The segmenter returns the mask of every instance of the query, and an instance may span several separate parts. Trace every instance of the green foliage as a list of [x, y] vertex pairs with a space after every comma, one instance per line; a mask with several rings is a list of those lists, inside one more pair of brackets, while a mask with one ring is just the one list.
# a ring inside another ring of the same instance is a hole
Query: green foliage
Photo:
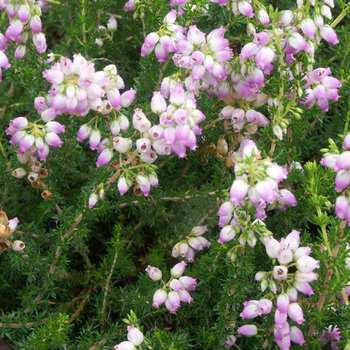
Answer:
[[[33, 106], [34, 97], [45, 95], [50, 86], [41, 73], [50, 67], [48, 53], [39, 56], [29, 39], [25, 58], [15, 61], [12, 41], [7, 52], [12, 67], [3, 71], [0, 99], [0, 205], [10, 218], [18, 217], [20, 223], [11, 240], [23, 240], [26, 246], [24, 252], [0, 251], [0, 322], [1, 336], [15, 349], [60, 350], [112, 349], [115, 344], [126, 340], [127, 324], [136, 326], [146, 335], [142, 349], [186, 350], [191, 349], [223, 349], [227, 338], [235, 334], [239, 349], [277, 348], [273, 334], [273, 312], [254, 320], [242, 320], [243, 303], [248, 300], [259, 300], [265, 296], [254, 276], [259, 271], [271, 271], [274, 266], [262, 243], [263, 237], [271, 233], [279, 240], [294, 229], [301, 232], [301, 246], [312, 246], [312, 256], [320, 261], [319, 278], [312, 283], [314, 296], [300, 298], [306, 321], [300, 328], [306, 336], [308, 349], [319, 349], [322, 345], [319, 338], [328, 325], [337, 325], [342, 333], [340, 349], [349, 343], [349, 307], [341, 302], [339, 295], [350, 280], [350, 272], [345, 262], [348, 257], [349, 228], [335, 214], [334, 171], [318, 164], [325, 154], [341, 153], [342, 142], [349, 131], [350, 47], [350, 23], [347, 16], [336, 27], [340, 43], [334, 46], [322, 41], [318, 46], [314, 67], [330, 67], [333, 75], [343, 82], [339, 100], [325, 113], [315, 106], [310, 109], [303, 108], [287, 95], [296, 87], [304, 85], [299, 66], [294, 62], [288, 69], [295, 79], [290, 81], [277, 69], [265, 77], [263, 92], [283, 103], [283, 107], [271, 105], [256, 108], [267, 117], [272, 124], [253, 133], [246, 127], [240, 133], [234, 132], [230, 121], [219, 120], [218, 115], [227, 102], [202, 93], [197, 97], [198, 108], [207, 116], [197, 141], [198, 148], [181, 160], [176, 156], [159, 156], [156, 163], [159, 185], [146, 197], [131, 189], [122, 197], [113, 178], [122, 168], [123, 156], [113, 158], [112, 164], [96, 168], [96, 152], [90, 150], [87, 141], [79, 143], [75, 140], [80, 126], [98, 114], [92, 110], [88, 116], [61, 115], [58, 121], [66, 126], [62, 147], [53, 149], [44, 165], [49, 175], [41, 180], [46, 187], [36, 188], [25, 178], [19, 179], [12, 176], [13, 171], [22, 166], [5, 131], [13, 117], [25, 116], [33, 122], [40, 118]], [[174, 65], [172, 59], [160, 64], [153, 53], [146, 57], [140, 57], [140, 49], [147, 34], [158, 30], [169, 10], [169, 0], [139, 0], [133, 12], [123, 12], [124, 1], [100, 0], [51, 0], [41, 16], [50, 53], [71, 58], [78, 53], [93, 61], [97, 71], [109, 64], [115, 64], [128, 89], [132, 87], [138, 91], [133, 106], [122, 111], [131, 122], [134, 108], [142, 108], [152, 123], [158, 123], [158, 116], [152, 112], [150, 102], [154, 91], [159, 91], [162, 78], [169, 76], [188, 77], [191, 73]], [[294, 193], [299, 204], [284, 211], [270, 209], [264, 222], [266, 226], [259, 226], [256, 247], [242, 246], [236, 239], [224, 244], [217, 243], [219, 232], [217, 211], [221, 204], [229, 199], [229, 191], [235, 176], [232, 160], [243, 136], [257, 141], [262, 160], [269, 157], [289, 171], [288, 178], [280, 185]], [[170, 277], [170, 270], [180, 260], [171, 256], [174, 245], [189, 235], [193, 227], [207, 224], [208, 230], [204, 235], [212, 245], [196, 253], [193, 263], [187, 266], [186, 275], [197, 279], [196, 291], [191, 292], [193, 303], [183, 303], [174, 315], [163, 306], [154, 308], [152, 299], [155, 291], [162, 287], [162, 281], [152, 281], [144, 270], [149, 265], [159, 267], [166, 282]], [[207, 0], [191, 0], [184, 6], [185, 14], [177, 18], [181, 26], [195, 25], [206, 34], [221, 26], [226, 28], [226, 36], [235, 55], [230, 64], [237, 64], [240, 49], [253, 39], [246, 34], [247, 23], [257, 22]], [[272, 18], [277, 21], [283, 9], [296, 9], [296, 1], [265, 1]], [[254, 321], [259, 325], [259, 337], [237, 336], [237, 328]], [[93, 209], [87, 209], [90, 194], [103, 187], [106, 193]], [[287, 122], [287, 131], [282, 140], [276, 140], [272, 123]], [[116, 15], [118, 30], [112, 33], [105, 28], [110, 15]], [[338, 0], [337, 8], [332, 9], [335, 18], [347, 4]], [[1, 32], [5, 32], [8, 24], [4, 11], [0, 20]], [[227, 142], [229, 152], [219, 153], [219, 140]], [[53, 196], [46, 200], [41, 197], [46, 188]], [[304, 68], [310, 63], [305, 54], [300, 60]], [[256, 23], [257, 31], [264, 31], [262, 23]], [[133, 137], [135, 130], [131, 128], [125, 136]], [[108, 131], [107, 120], [100, 128]], [[140, 165], [137, 160], [129, 166]]]
[[68, 338], [68, 331], [69, 327], [68, 324], [69, 316], [65, 314], [60, 314], [57, 316], [48, 318], [46, 323], [34, 332], [30, 334], [26, 340], [20, 345], [22, 350], [33, 349], [42, 350], [65, 349]]

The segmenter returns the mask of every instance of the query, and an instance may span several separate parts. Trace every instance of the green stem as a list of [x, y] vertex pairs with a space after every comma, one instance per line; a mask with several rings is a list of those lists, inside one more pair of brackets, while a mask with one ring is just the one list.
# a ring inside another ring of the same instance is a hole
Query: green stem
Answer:
[[[332, 251], [330, 246], [326, 229], [326, 225], [322, 225], [321, 228], [321, 230], [325, 246], [326, 246], [329, 257], [332, 259], [335, 257], [333, 253], [332, 255]], [[346, 305], [349, 305], [348, 299], [346, 295], [344, 287], [343, 289], [342, 287], [341, 294]], [[337, 278], [338, 281], [340, 276], [337, 269], [335, 269], [335, 273]], [[321, 217], [321, 210], [318, 206], [317, 210], [318, 216]]]
[[335, 19], [331, 25], [332, 28], [336, 27], [341, 21], [350, 11], [350, 4], [349, 4], [345, 7], [344, 7], [340, 15]]

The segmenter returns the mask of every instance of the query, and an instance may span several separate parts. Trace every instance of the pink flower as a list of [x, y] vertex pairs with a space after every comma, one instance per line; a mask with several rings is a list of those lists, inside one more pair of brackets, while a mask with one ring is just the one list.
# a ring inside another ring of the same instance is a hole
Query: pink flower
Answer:
[[237, 330], [238, 333], [245, 336], [255, 336], [257, 334], [258, 330], [256, 326], [254, 325], [246, 325], [239, 327]]
[[109, 163], [113, 156], [113, 152], [112, 150], [107, 148], [108, 149], [104, 149], [99, 155], [96, 164], [97, 167], [101, 167], [106, 164]]
[[164, 303], [167, 297], [167, 294], [165, 290], [161, 289], [160, 289], [156, 291], [153, 296], [153, 306], [157, 308]]
[[239, 203], [246, 195], [248, 190], [248, 185], [244, 180], [238, 179], [233, 182], [233, 183], [230, 190], [230, 201], [234, 203], [235, 204]]
[[288, 312], [288, 316], [294, 321], [299, 324], [302, 324], [305, 320], [303, 317], [303, 312], [301, 308], [298, 303], [291, 303], [289, 306]]
[[157, 281], [161, 279], [162, 277], [162, 273], [158, 268], [148, 265], [146, 269], [146, 271], [148, 274], [148, 275], [152, 280]]
[[328, 25], [325, 25], [320, 28], [320, 32], [323, 39], [330, 43], [334, 45], [339, 43], [336, 32], [335, 31], [332, 27]]

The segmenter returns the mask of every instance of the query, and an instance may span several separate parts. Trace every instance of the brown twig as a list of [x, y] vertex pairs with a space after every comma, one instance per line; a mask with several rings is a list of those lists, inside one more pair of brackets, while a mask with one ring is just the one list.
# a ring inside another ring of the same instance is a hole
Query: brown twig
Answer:
[[87, 294], [84, 298], [80, 304], [78, 308], [75, 312], [71, 317], [68, 322], [68, 324], [71, 324], [79, 315], [83, 309], [87, 301], [90, 296], [92, 290], [92, 286], [91, 285], [87, 293]]
[[9, 323], [11, 324], [0, 323], [0, 328], [8, 327], [13, 328], [31, 327], [37, 326], [38, 325], [43, 324], [47, 322], [49, 318], [45, 318], [37, 322], [29, 322], [25, 324]]

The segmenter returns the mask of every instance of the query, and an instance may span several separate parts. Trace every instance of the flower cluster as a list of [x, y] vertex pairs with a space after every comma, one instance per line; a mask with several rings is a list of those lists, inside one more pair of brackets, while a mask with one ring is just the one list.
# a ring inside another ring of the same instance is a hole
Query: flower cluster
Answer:
[[337, 192], [342, 192], [342, 195], [337, 198], [335, 207], [336, 213], [339, 218], [345, 219], [350, 227], [350, 191], [349, 187], [350, 183], [350, 151], [348, 151], [350, 148], [350, 133], [344, 138], [343, 149], [346, 151], [341, 154], [328, 154], [321, 160], [321, 164], [326, 167], [334, 169], [337, 173], [335, 180], [335, 188]]
[[305, 76], [303, 80], [306, 80], [306, 84], [304, 86], [306, 94], [306, 99], [298, 103], [304, 104], [308, 109], [316, 104], [320, 109], [324, 111], [328, 111], [329, 105], [329, 100], [337, 101], [339, 97], [338, 90], [343, 84], [337, 79], [329, 76], [331, 74], [331, 70], [328, 68], [319, 68], [314, 70], [310, 73]]
[[64, 133], [65, 127], [61, 124], [55, 121], [48, 121], [45, 125], [41, 125], [36, 122], [32, 123], [28, 121], [26, 117], [17, 117], [11, 121], [9, 127], [6, 131], [7, 134], [12, 136], [10, 143], [13, 145], [18, 145], [18, 154], [24, 155], [28, 150], [34, 158], [38, 156], [41, 161], [46, 160], [49, 153], [49, 147], [61, 147], [62, 142], [58, 134]]
[[[228, 105], [220, 112], [220, 118], [227, 119], [232, 119], [233, 126], [235, 131], [241, 130], [247, 121], [265, 127], [270, 123], [263, 114], [256, 111], [251, 107], [259, 107], [266, 103], [268, 96], [259, 92], [264, 85], [264, 74], [270, 74], [274, 68], [274, 61], [280, 61], [282, 67], [285, 63], [289, 66], [296, 62], [296, 55], [301, 52], [306, 52], [309, 56], [309, 67], [311, 72], [315, 48], [314, 41], [319, 43], [322, 38], [333, 44], [338, 43], [336, 32], [328, 25], [324, 25], [323, 17], [331, 19], [332, 15], [330, 9], [334, 4], [330, 1], [320, 6], [312, 2], [317, 14], [313, 20], [305, 14], [310, 8], [301, 1], [299, 5], [299, 10], [293, 12], [289, 10], [280, 12], [277, 17], [273, 19], [272, 29], [266, 29], [262, 32], [256, 32], [256, 28], [250, 23], [247, 28], [247, 33], [254, 36], [252, 41], [247, 43], [233, 63], [226, 64], [226, 70], [230, 75], [229, 83], [225, 82], [220, 85], [221, 89], [218, 94], [219, 98], [226, 95], [225, 101]], [[310, 108], [316, 103], [324, 111], [328, 111], [328, 100], [336, 101], [339, 97], [337, 91], [341, 84], [337, 79], [330, 78], [321, 83], [321, 79], [311, 82], [306, 75], [307, 84], [298, 90], [298, 94], [301, 98], [304, 90], [307, 96], [306, 101], [298, 101]], [[238, 1], [229, 2], [235, 15], [238, 11], [251, 18], [254, 14], [253, 9], [249, 1]], [[277, 136], [282, 139], [285, 119], [278, 114], [274, 119], [274, 131]], [[268, 28], [270, 21], [269, 17], [264, 9], [260, 8], [257, 14], [257, 19]], [[291, 76], [289, 80], [295, 80], [291, 70], [287, 69], [282, 74]], [[281, 110], [282, 103], [280, 100], [278, 111]], [[301, 68], [297, 66], [296, 73], [300, 72]], [[283, 55], [278, 54], [283, 51]]]
[[[187, 36], [177, 41], [177, 51], [173, 58], [175, 64], [179, 67], [191, 70], [191, 84], [194, 90], [198, 90], [200, 88], [207, 91], [210, 97], [217, 88], [217, 94], [222, 100], [228, 94], [228, 88], [227, 84], [223, 83], [227, 77], [226, 67], [224, 63], [230, 60], [233, 55], [232, 50], [229, 46], [229, 41], [224, 36], [226, 32], [225, 28], [221, 27], [213, 30], [207, 36], [194, 25], [189, 28]], [[202, 83], [200, 87], [200, 80]]]
[[199, 251], [210, 246], [210, 242], [205, 238], [201, 236], [207, 231], [207, 226], [197, 226], [192, 229], [190, 233], [186, 238], [179, 242], [174, 245], [172, 252], [172, 256], [176, 258], [180, 256], [184, 258], [189, 262], [193, 262], [195, 254], [195, 250]]
[[[185, 157], [187, 147], [192, 150], [196, 149], [197, 145], [196, 135], [201, 135], [201, 129], [199, 125], [205, 118], [204, 114], [196, 108], [196, 100], [188, 93], [186, 93], [182, 83], [177, 83], [172, 86], [172, 80], [164, 80], [162, 84], [162, 91], [154, 93], [151, 102], [151, 108], [154, 113], [159, 115], [159, 124], [151, 127], [147, 129], [143, 128], [141, 129], [134, 123], [135, 128], [143, 132], [147, 131], [148, 141], [144, 140], [141, 144], [143, 148], [140, 153], [149, 153], [152, 145], [155, 152], [160, 155], [170, 154], [172, 152], [176, 153], [181, 158]], [[142, 122], [145, 118], [140, 111], [137, 117]], [[168, 106], [165, 99], [169, 99], [169, 104]]]
[[340, 339], [340, 336], [341, 332], [340, 332], [338, 327], [336, 326], [333, 327], [332, 325], [325, 330], [323, 332], [319, 340], [323, 342], [322, 347], [327, 345], [330, 344], [332, 350], [340, 350], [340, 348], [335, 344], [339, 343]]
[[[275, 239], [271, 236], [265, 237], [264, 242], [267, 254], [272, 259], [276, 259], [279, 264], [270, 272], [258, 272], [255, 277], [255, 281], [261, 281], [261, 288], [264, 292], [268, 287], [276, 298], [276, 306], [274, 318], [275, 322], [274, 333], [275, 338], [278, 345], [281, 349], [289, 349], [291, 345], [291, 341], [300, 345], [305, 342], [303, 334], [301, 330], [295, 326], [289, 327], [288, 317], [293, 321], [300, 325], [304, 322], [303, 312], [298, 302], [298, 291], [305, 294], [310, 295], [314, 293], [309, 283], [315, 280], [318, 276], [314, 273], [314, 269], [319, 268], [319, 261], [309, 256], [311, 252], [311, 248], [307, 247], [299, 247], [300, 239], [300, 233], [294, 230], [286, 238], [282, 238], [280, 242]], [[270, 312], [272, 308], [272, 303], [265, 299], [259, 301], [253, 300], [245, 303], [245, 307], [241, 315], [242, 319], [251, 319]], [[258, 334], [256, 325], [246, 325], [238, 329], [238, 333], [249, 336]], [[296, 267], [296, 272], [288, 271], [291, 267]], [[278, 286], [282, 286], [282, 293], [278, 294], [279, 290]]]
[[97, 45], [100, 47], [104, 46], [103, 45], [103, 41], [106, 40], [113, 40], [113, 34], [117, 29], [117, 21], [115, 17], [114, 16], [110, 16], [107, 23], [107, 29], [105, 26], [101, 25], [100, 25], [98, 29], [104, 37], [102, 37], [96, 38], [95, 43]]
[[[166, 307], [171, 313], [175, 313], [180, 306], [181, 302], [191, 303], [193, 300], [189, 292], [194, 291], [196, 286], [196, 281], [194, 278], [186, 276], [182, 276], [184, 272], [187, 265], [186, 263], [182, 261], [174, 266], [171, 270], [171, 278], [166, 284], [162, 281], [164, 285], [161, 289], [159, 289], [154, 293], [153, 300], [153, 306], [157, 308], [164, 303]], [[155, 281], [158, 281], [162, 279], [162, 273], [158, 268], [149, 266], [146, 269], [146, 270], [150, 278]]]
[[114, 346], [114, 350], [135, 350], [137, 349], [135, 348], [140, 346], [144, 340], [144, 336], [142, 332], [137, 328], [133, 325], [131, 323], [131, 325], [127, 327], [128, 332], [127, 337], [128, 341], [124, 341]]
[[[11, 144], [20, 146], [18, 152], [22, 154], [29, 150], [34, 157], [39, 156], [41, 160], [46, 160], [49, 153], [49, 147], [61, 147], [62, 142], [58, 135], [64, 132], [65, 127], [54, 120], [60, 114], [67, 113], [84, 116], [91, 110], [98, 112], [102, 118], [106, 119], [113, 137], [101, 140], [102, 135], [99, 129], [96, 116], [81, 126], [78, 133], [77, 140], [82, 141], [89, 138], [91, 150], [96, 150], [100, 153], [96, 165], [101, 166], [106, 164], [113, 158], [113, 150], [124, 153], [130, 149], [132, 144], [130, 140], [119, 137], [120, 130], [126, 132], [129, 127], [129, 122], [126, 116], [121, 113], [120, 108], [130, 106], [134, 99], [136, 91], [132, 89], [120, 94], [119, 90], [124, 88], [124, 81], [117, 73], [117, 69], [115, 65], [106, 66], [102, 71], [96, 71], [92, 61], [88, 61], [79, 54], [74, 55], [73, 61], [66, 57], [61, 57], [60, 62], [54, 63], [52, 67], [44, 71], [43, 75], [52, 85], [48, 95], [44, 97], [36, 97], [34, 105], [45, 125], [41, 125], [37, 122], [32, 123], [22, 116], [14, 119], [7, 130], [7, 134], [12, 136]], [[114, 115], [110, 121], [109, 112]], [[90, 125], [95, 122], [94, 128]]]
[[296, 201], [294, 195], [289, 191], [285, 189], [280, 190], [278, 186], [281, 181], [287, 178], [287, 171], [283, 168], [267, 159], [263, 160], [260, 159], [260, 153], [254, 141], [246, 139], [241, 141], [241, 147], [234, 158], [236, 162], [235, 169], [236, 178], [231, 187], [230, 192], [230, 202], [225, 202], [220, 209], [218, 213], [220, 217], [219, 225], [222, 227], [226, 225], [232, 220], [235, 209], [239, 209], [245, 206], [249, 201], [256, 209], [255, 217], [261, 219], [266, 218], [265, 210], [266, 206], [270, 204], [270, 208], [276, 207], [280, 207], [284, 205], [296, 205]]
[[158, 179], [157, 175], [153, 169], [149, 167], [147, 172], [142, 175], [135, 175], [127, 169], [122, 176], [118, 179], [118, 189], [120, 194], [123, 195], [126, 193], [133, 183], [133, 177], [135, 184], [135, 188], [139, 188], [142, 193], [146, 196], [149, 194], [151, 187], [158, 187]]
[[37, 51], [41, 56], [46, 50], [46, 42], [45, 35], [41, 32], [42, 26], [40, 17], [41, 15], [41, 8], [36, 2], [27, 0], [20, 1], [16, 0], [6, 1], [0, 2], [0, 9], [5, 10], [9, 19], [9, 25], [4, 35], [0, 33], [0, 67], [7, 69], [10, 65], [4, 52], [7, 48], [10, 41], [16, 41], [15, 60], [21, 59], [25, 55], [27, 42], [30, 36]]
[[179, 40], [184, 38], [185, 28], [179, 25], [175, 24], [176, 18], [176, 12], [177, 11], [173, 10], [166, 15], [163, 21], [164, 25], [160, 29], [158, 32], [152, 32], [146, 36], [144, 43], [141, 48], [141, 56], [144, 57], [150, 54], [154, 50], [157, 58], [159, 62], [165, 62], [167, 59], [170, 52], [177, 52], [177, 43]]
[[82, 116], [86, 115], [91, 109], [106, 115], [113, 108], [118, 111], [121, 107], [127, 107], [133, 102], [136, 92], [132, 89], [125, 92], [121, 95], [119, 91], [125, 87], [123, 80], [117, 73], [117, 69], [115, 65], [108, 65], [101, 71], [96, 71], [93, 61], [88, 61], [79, 54], [75, 54], [73, 61], [66, 57], [61, 57], [60, 62], [54, 63], [51, 68], [44, 71], [43, 75], [46, 80], [52, 84], [50, 91], [45, 100], [45, 105], [41, 106], [42, 111], [39, 113], [44, 121], [52, 120], [57, 116], [61, 114], [66, 113]]

